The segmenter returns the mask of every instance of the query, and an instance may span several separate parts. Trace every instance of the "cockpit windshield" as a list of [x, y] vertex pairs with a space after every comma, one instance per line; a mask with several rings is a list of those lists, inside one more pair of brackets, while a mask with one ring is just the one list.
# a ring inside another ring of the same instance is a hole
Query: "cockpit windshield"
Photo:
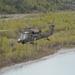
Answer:
[[20, 39], [25, 39], [29, 36], [27, 34], [21, 34]]

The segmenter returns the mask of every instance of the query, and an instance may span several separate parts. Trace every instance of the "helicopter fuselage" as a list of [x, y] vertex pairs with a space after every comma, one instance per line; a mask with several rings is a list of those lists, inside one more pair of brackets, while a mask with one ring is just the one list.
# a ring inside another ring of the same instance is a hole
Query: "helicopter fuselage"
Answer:
[[43, 37], [41, 37], [41, 34], [39, 34], [35, 33], [37, 34], [25, 33], [23, 34], [22, 34], [18, 40], [18, 44], [19, 43], [25, 44], [24, 43], [33, 41], [38, 40]]
[[28, 42], [32, 42], [36, 40], [38, 40], [42, 38], [48, 38], [48, 36], [52, 35], [54, 30], [54, 25], [52, 25], [51, 28], [52, 29], [48, 32], [41, 32], [40, 30], [36, 31], [32, 30], [30, 32], [26, 32], [20, 36], [19, 40], [18, 38], [18, 43], [20, 43], [24, 44]]

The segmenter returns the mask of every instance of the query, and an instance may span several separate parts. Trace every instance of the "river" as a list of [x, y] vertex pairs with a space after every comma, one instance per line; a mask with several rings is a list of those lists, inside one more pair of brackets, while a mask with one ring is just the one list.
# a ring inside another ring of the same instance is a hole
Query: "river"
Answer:
[[39, 60], [32, 61], [24, 63], [19, 64], [6, 68], [5, 68], [1, 70], [0, 71], [0, 75], [75, 75], [75, 49], [74, 48], [72, 49], [63, 49], [53, 55], [48, 56], [43, 58]]

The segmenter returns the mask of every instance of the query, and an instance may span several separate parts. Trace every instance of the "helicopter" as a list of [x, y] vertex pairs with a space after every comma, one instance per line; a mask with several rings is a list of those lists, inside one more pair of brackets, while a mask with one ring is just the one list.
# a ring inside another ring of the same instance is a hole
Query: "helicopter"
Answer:
[[[53, 34], [55, 23], [54, 25], [53, 23], [49, 25], [50, 29], [50, 31], [48, 32], [43, 32], [40, 30], [36, 30], [32, 28], [27, 24], [25, 24], [28, 28], [29, 31], [27, 31], [22, 34], [21, 35], [18, 39], [17, 42], [20, 43], [24, 44], [28, 42], [30, 42], [30, 44], [34, 44], [34, 41], [44, 38], [47, 38], [48, 41], [50, 39], [48, 37], [52, 35]], [[45, 27], [45, 26], [44, 25], [44, 27]], [[40, 28], [41, 28], [41, 27], [40, 26]]]
[[[18, 44], [19, 43], [25, 44], [29, 42], [30, 44], [34, 44], [34, 41], [44, 38], [47, 38], [45, 39], [50, 40], [48, 37], [52, 35], [54, 31], [55, 24], [53, 23], [51, 24], [49, 24], [44, 26], [36, 27], [40, 30], [36, 30], [35, 27], [30, 27], [30, 25], [29, 24], [25, 24], [26, 28], [28, 31], [26, 31], [22, 34], [20, 36], [17, 40]], [[46, 28], [44, 27], [48, 26], [50, 30], [46, 32], [41, 32], [43, 31], [38, 28]], [[0, 30], [0, 32], [3, 32], [16, 30], [18, 29], [9, 29], [7, 30]], [[59, 24], [58, 22], [57, 24]]]

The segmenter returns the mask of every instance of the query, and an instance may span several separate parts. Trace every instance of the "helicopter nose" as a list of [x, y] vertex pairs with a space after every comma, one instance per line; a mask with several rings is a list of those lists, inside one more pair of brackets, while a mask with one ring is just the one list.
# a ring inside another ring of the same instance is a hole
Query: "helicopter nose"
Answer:
[[16, 40], [19, 42], [20, 42], [21, 39]]

